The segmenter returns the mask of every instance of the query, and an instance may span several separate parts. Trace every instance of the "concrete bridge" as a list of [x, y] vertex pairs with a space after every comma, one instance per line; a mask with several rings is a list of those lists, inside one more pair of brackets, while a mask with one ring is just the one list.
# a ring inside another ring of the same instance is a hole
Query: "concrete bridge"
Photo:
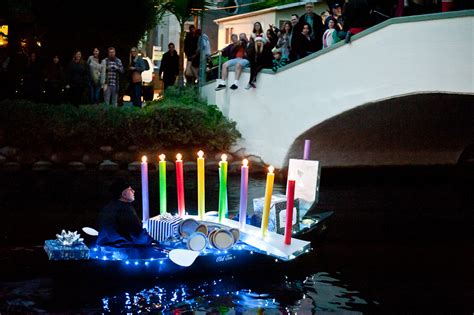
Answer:
[[[239, 90], [233, 91], [228, 89], [215, 92], [215, 81], [203, 86], [202, 94], [210, 103], [217, 104], [226, 116], [237, 122], [243, 137], [239, 147], [245, 148], [247, 154], [257, 154], [267, 163], [280, 167], [287, 165], [287, 158], [302, 155], [302, 137], [323, 125], [336, 126], [343, 134], [345, 141], [357, 143], [357, 132], [352, 138], [345, 126], [358, 125], [367, 128], [374, 121], [365, 121], [363, 108], [386, 109], [378, 114], [379, 120], [396, 111], [400, 112], [404, 103], [395, 101], [408, 96], [449, 94], [460, 96], [462, 100], [451, 100], [453, 104], [461, 106], [457, 117], [462, 125], [461, 134], [452, 135], [461, 139], [453, 151], [455, 155], [467, 145], [474, 143], [474, 98], [474, 10], [396, 18], [384, 22], [354, 36], [350, 45], [341, 42], [330, 48], [297, 61], [281, 69], [275, 74], [265, 69], [259, 76], [256, 89], [244, 90], [249, 78], [249, 73], [242, 74]], [[338, 162], [333, 160], [342, 154], [324, 154], [316, 138], [313, 157], [321, 160], [323, 165], [333, 166], [387, 164], [422, 164], [429, 160], [433, 163], [449, 163], [456, 160], [456, 155], [446, 158], [429, 156], [421, 158], [408, 154], [398, 160], [393, 158], [401, 153], [397, 152], [374, 163], [366, 156], [358, 160], [357, 153]], [[426, 115], [435, 113], [437, 121], [444, 116], [445, 106], [430, 109], [439, 98], [431, 98], [425, 100], [411, 101], [417, 109], [426, 105]], [[345, 121], [346, 125], [328, 123], [349, 114], [354, 110], [360, 112], [355, 121]], [[427, 129], [421, 131], [413, 128], [413, 133], [395, 140], [401, 142], [424, 133], [426, 138], [433, 138]], [[385, 129], [386, 138], [394, 137], [389, 128], [404, 128], [397, 123], [399, 116], [384, 128], [382, 123], [380, 130]], [[329, 132], [333, 144], [338, 142], [339, 132]], [[430, 125], [434, 134], [441, 133], [438, 122]], [[460, 122], [455, 119], [444, 125], [446, 130]], [[417, 149], [417, 143], [407, 150], [413, 153]], [[234, 82], [234, 72], [230, 73], [228, 82]], [[361, 145], [361, 150], [369, 150], [371, 145]], [[409, 119], [411, 108], [402, 119]], [[422, 145], [426, 140], [420, 139], [418, 143]], [[386, 107], [386, 101], [391, 101], [390, 106]], [[419, 116], [423, 121], [423, 113]]]

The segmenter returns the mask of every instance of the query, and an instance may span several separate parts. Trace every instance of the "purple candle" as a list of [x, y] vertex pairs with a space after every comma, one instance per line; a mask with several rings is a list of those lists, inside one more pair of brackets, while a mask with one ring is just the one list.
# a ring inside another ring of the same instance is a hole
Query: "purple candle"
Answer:
[[142, 215], [143, 225], [144, 223], [145, 225], [149, 218], [149, 203], [148, 182], [148, 168], [146, 155], [142, 157], [141, 169], [141, 173], [142, 195]]
[[241, 168], [241, 179], [240, 200], [239, 221], [240, 230], [244, 228], [246, 223], [247, 209], [248, 186], [248, 160], [244, 158], [243, 163], [243, 164]]
[[304, 152], [303, 159], [305, 160], [309, 160], [310, 152], [311, 140], [305, 140], [304, 147]]

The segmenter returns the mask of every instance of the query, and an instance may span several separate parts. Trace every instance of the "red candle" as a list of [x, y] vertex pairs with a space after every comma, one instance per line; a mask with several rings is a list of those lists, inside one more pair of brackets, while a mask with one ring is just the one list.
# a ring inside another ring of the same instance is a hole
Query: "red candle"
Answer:
[[291, 244], [292, 230], [292, 224], [294, 203], [295, 187], [295, 180], [288, 180], [287, 195], [287, 199], [286, 220], [285, 233], [284, 238], [284, 242], [287, 246]]
[[179, 152], [176, 156], [176, 172], [177, 192], [178, 214], [182, 218], [185, 214], [185, 207], [184, 190], [184, 186], [183, 165], [182, 156]]

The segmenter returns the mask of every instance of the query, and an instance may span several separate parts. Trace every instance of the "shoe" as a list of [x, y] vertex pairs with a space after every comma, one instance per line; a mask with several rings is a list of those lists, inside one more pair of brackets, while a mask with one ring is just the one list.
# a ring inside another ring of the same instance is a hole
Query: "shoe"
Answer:
[[252, 88], [256, 88], [256, 84], [254, 82], [249, 84]]
[[218, 91], [226, 88], [226, 85], [222, 84], [219, 84], [215, 89], [215, 91]]
[[234, 90], [238, 89], [238, 86], [235, 84], [234, 84], [230, 86], [230, 89]]
[[248, 86], [245, 87], [246, 90], [249, 90], [252, 86], [250, 83], [246, 85]]

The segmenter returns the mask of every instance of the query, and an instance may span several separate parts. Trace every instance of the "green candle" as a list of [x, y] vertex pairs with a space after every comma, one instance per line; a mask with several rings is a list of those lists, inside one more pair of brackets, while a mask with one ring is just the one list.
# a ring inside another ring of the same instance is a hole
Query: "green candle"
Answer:
[[225, 154], [222, 154], [221, 159], [222, 159], [219, 163], [220, 168], [219, 169], [219, 177], [220, 181], [219, 192], [219, 200], [218, 217], [220, 223], [225, 216], [226, 216], [227, 210], [227, 170], [228, 166], [227, 157]]
[[158, 157], [160, 158], [159, 165], [159, 180], [160, 202], [160, 215], [166, 214], [167, 210], [167, 203], [166, 182], [166, 165], [165, 156], [166, 155], [162, 154]]

